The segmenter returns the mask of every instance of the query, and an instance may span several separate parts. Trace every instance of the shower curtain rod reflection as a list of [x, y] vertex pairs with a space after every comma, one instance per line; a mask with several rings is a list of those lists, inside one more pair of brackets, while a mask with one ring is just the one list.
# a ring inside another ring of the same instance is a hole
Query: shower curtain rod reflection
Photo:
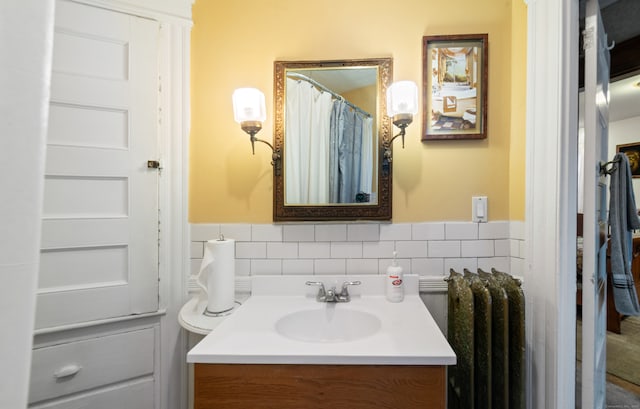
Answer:
[[320, 89], [321, 91], [326, 92], [330, 94], [334, 97], [343, 101], [349, 106], [358, 112], [366, 116], [367, 117], [371, 118], [371, 114], [365, 111], [359, 107], [348, 101], [341, 95], [329, 89], [323, 85], [316, 81], [302, 74], [291, 72], [292, 73], [287, 73], [287, 77], [306, 81]]

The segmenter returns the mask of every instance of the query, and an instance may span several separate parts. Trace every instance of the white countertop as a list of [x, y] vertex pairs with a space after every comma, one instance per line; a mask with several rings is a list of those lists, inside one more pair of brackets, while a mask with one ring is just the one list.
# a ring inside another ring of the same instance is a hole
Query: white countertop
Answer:
[[[381, 276], [295, 277], [281, 277], [273, 280], [262, 277], [253, 282], [252, 295], [236, 311], [221, 322], [198, 344], [187, 354], [187, 361], [191, 363], [285, 364], [340, 364], [425, 365], [455, 365], [455, 354], [419, 296], [417, 276], [405, 276], [405, 297], [402, 303], [389, 303], [384, 296], [384, 283]], [[312, 342], [298, 341], [279, 334], [275, 329], [275, 323], [282, 317], [298, 310], [334, 308], [337, 315], [341, 309], [351, 309], [369, 312], [381, 320], [380, 330], [372, 335], [351, 341], [331, 342]], [[317, 289], [306, 287], [303, 282], [310, 280], [322, 280], [327, 284], [334, 282], [340, 283], [346, 279], [363, 281], [363, 285], [351, 288], [352, 300], [348, 303], [318, 303], [314, 296]]]

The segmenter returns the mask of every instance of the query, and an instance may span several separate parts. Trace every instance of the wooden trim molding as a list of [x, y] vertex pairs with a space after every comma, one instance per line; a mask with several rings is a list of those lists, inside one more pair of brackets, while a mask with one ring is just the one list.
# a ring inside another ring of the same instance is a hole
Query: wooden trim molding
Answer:
[[527, 247], [524, 276], [526, 281], [527, 383], [527, 408], [538, 409], [549, 407], [566, 408], [575, 407], [575, 305], [575, 260], [575, 238], [568, 239], [576, 230], [577, 186], [577, 143], [578, 93], [576, 77], [578, 73], [578, 3], [570, 1], [536, 0], [528, 3], [527, 90], [526, 175], [526, 227], [525, 239]]
[[176, 23], [181, 22], [191, 26], [191, 10], [195, 0], [69, 0], [76, 2], [99, 7], [115, 11], [157, 19], [159, 21]]

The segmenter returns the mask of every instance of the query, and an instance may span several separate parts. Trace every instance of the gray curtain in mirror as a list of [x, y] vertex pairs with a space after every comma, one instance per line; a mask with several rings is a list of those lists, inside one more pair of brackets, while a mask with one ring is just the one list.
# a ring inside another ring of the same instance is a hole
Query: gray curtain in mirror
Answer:
[[355, 203], [357, 193], [363, 193], [359, 201], [369, 197], [372, 191], [373, 167], [372, 161], [373, 127], [372, 119], [354, 110], [341, 99], [335, 99], [328, 93], [322, 92], [309, 83], [299, 80], [287, 79], [287, 93], [285, 123], [285, 131], [288, 136], [285, 142], [285, 150], [286, 204], [325, 203]]
[[349, 107], [343, 100], [334, 100], [331, 118], [330, 136], [331, 140], [330, 169], [330, 202], [335, 203], [351, 203], [356, 202], [356, 194], [361, 193], [371, 194], [371, 180], [371, 150], [371, 118], [365, 116]]

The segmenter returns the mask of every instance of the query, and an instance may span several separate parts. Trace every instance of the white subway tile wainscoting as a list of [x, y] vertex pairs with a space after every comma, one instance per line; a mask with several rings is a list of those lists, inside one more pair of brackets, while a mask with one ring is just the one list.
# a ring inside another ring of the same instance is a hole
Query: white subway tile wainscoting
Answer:
[[405, 272], [428, 277], [445, 277], [451, 268], [461, 271], [465, 268], [475, 271], [478, 267], [488, 270], [492, 267], [515, 275], [522, 275], [524, 252], [524, 234], [523, 221], [498, 221], [485, 223], [459, 222], [386, 223], [282, 224], [191, 224], [191, 274], [197, 274], [202, 260], [204, 244], [207, 240], [216, 239], [222, 236], [236, 240], [236, 277], [246, 277], [254, 275], [339, 274], [383, 274], [391, 263], [393, 252], [397, 252], [398, 263], [403, 267]]
[[204, 252], [204, 242], [222, 236], [236, 240], [236, 292], [240, 299], [251, 291], [250, 276], [271, 275], [344, 275], [383, 274], [392, 262], [393, 252], [397, 251], [397, 260], [405, 273], [419, 275], [420, 296], [442, 331], [446, 333], [447, 313], [447, 284], [443, 279], [452, 268], [459, 272], [466, 268], [475, 272], [478, 268], [488, 271], [493, 268], [521, 277], [525, 251], [523, 222], [498, 221], [485, 223], [457, 222], [386, 223], [308, 223], [291, 225], [285, 224], [191, 224], [191, 273], [187, 285], [191, 295], [199, 292], [194, 276], [199, 272]]

